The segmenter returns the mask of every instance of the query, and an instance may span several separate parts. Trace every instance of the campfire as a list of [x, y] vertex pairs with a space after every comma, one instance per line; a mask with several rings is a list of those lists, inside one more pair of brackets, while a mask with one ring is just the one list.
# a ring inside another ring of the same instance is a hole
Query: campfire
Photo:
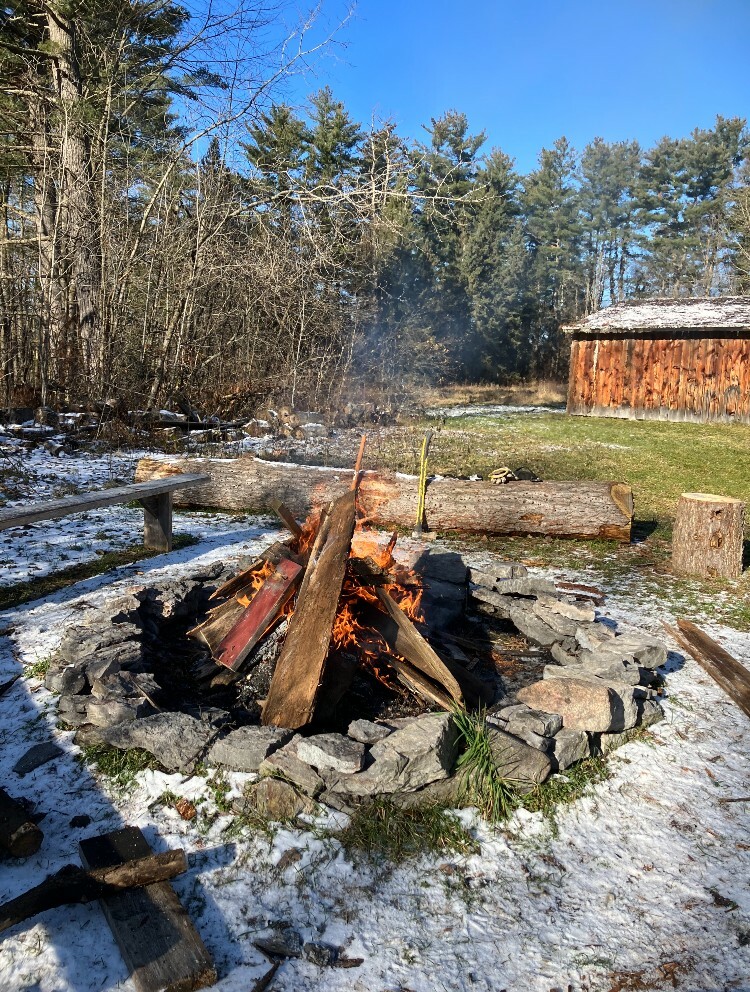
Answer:
[[[446, 709], [478, 702], [487, 696], [487, 688], [448, 659], [441, 658], [430, 642], [436, 637], [422, 611], [422, 579], [417, 572], [398, 563], [393, 556], [398, 536], [394, 533], [385, 545], [358, 515], [356, 476], [352, 490], [299, 523], [282, 503], [276, 510], [290, 531], [290, 537], [269, 547], [251, 566], [215, 590], [211, 598], [216, 603], [205, 620], [188, 633], [205, 644], [220, 671], [211, 675], [211, 685], [222, 685], [240, 678], [244, 667], [254, 667], [266, 653], [279, 653], [268, 694], [262, 705], [262, 724], [300, 730], [333, 712], [359, 672], [368, 674], [394, 695], [406, 690], [427, 705]], [[211, 671], [210, 666], [202, 672], [204, 679]]]

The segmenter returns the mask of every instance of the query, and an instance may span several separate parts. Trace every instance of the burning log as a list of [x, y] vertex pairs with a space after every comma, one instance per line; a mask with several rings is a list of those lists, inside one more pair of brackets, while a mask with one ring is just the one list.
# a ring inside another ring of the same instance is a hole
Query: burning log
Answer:
[[[514, 482], [504, 486], [449, 478], [429, 482], [424, 510], [429, 529], [512, 535], [544, 535], [573, 538], [600, 538], [629, 542], [633, 513], [632, 489], [627, 484], [615, 482]], [[312, 507], [326, 505], [346, 491], [354, 478], [352, 471], [273, 463], [251, 458], [229, 460], [200, 459], [140, 460], [136, 474], [137, 482], [195, 470], [210, 476], [210, 481], [200, 487], [175, 492], [175, 506], [214, 507], [231, 510], [267, 510], [275, 499], [282, 499], [294, 515], [304, 517]], [[361, 472], [358, 503], [363, 516], [377, 525], [393, 524], [412, 528], [418, 499], [418, 479], [372, 472]]]
[[320, 525], [290, 623], [283, 650], [277, 664], [263, 711], [263, 724], [296, 729], [310, 723], [313, 719], [331, 638], [331, 630], [338, 606], [355, 524], [355, 490], [350, 490], [336, 501]]
[[282, 560], [271, 575], [266, 579], [250, 601], [237, 622], [217, 647], [214, 656], [217, 662], [234, 671], [238, 669], [278, 616], [286, 603], [294, 593], [302, 578], [303, 570], [301, 566], [290, 560]]

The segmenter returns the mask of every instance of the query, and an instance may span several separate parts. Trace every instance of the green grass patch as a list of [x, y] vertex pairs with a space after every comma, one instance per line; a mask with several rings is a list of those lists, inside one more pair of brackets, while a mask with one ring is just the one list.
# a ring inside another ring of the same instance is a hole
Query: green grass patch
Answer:
[[111, 783], [123, 789], [128, 789], [132, 786], [138, 773], [147, 769], [160, 769], [160, 765], [153, 755], [141, 749], [120, 750], [103, 743], [86, 746], [82, 748], [82, 761], [89, 766], [94, 768], [99, 774], [109, 779]]
[[[122, 549], [105, 552], [94, 560], [74, 565], [63, 570], [13, 585], [0, 587], [0, 611], [17, 607], [27, 602], [42, 598], [81, 581], [97, 576], [117, 567], [138, 562], [155, 556], [155, 552], [139, 544]], [[198, 539], [188, 534], [179, 534], [174, 537], [174, 549], [178, 550], [198, 543]]]
[[496, 822], [507, 819], [515, 806], [516, 791], [512, 782], [502, 776], [497, 769], [483, 712], [472, 713], [456, 710], [453, 716], [464, 748], [457, 761], [456, 772], [460, 779], [458, 799], [461, 804], [475, 806], [486, 820]]
[[24, 673], [27, 677], [43, 679], [49, 670], [52, 661], [51, 657], [46, 657], [25, 668]]
[[388, 799], [378, 798], [359, 806], [353, 813], [348, 826], [334, 834], [350, 856], [399, 864], [414, 856], [452, 852], [464, 854], [476, 853], [479, 849], [476, 841], [455, 815], [439, 804], [426, 804], [404, 807]]
[[542, 812], [544, 816], [554, 820], [557, 808], [561, 805], [572, 803], [583, 796], [591, 786], [608, 778], [610, 774], [606, 759], [602, 756], [592, 756], [572, 765], [563, 772], [554, 775], [531, 792], [518, 798], [517, 805], [533, 812]]

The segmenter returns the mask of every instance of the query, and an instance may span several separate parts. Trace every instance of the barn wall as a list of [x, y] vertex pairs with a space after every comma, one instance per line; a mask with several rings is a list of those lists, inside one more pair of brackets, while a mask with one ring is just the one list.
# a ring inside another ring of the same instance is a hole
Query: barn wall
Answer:
[[713, 420], [750, 422], [750, 334], [744, 333], [730, 337], [707, 337], [704, 333], [687, 332], [666, 338], [651, 334], [611, 337], [574, 336], [571, 345], [568, 412], [572, 414], [647, 419], [709, 421]]

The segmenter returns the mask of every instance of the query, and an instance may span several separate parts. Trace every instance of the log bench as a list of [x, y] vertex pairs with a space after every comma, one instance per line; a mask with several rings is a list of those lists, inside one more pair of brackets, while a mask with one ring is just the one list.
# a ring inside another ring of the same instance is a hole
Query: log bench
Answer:
[[172, 508], [174, 491], [189, 486], [198, 486], [210, 480], [207, 474], [192, 473], [174, 475], [167, 478], [115, 487], [110, 489], [73, 495], [0, 510], [0, 530], [27, 525], [35, 522], [56, 519], [110, 505], [121, 504], [138, 501], [144, 509], [144, 544], [146, 548], [162, 552], [170, 551], [172, 547]]

